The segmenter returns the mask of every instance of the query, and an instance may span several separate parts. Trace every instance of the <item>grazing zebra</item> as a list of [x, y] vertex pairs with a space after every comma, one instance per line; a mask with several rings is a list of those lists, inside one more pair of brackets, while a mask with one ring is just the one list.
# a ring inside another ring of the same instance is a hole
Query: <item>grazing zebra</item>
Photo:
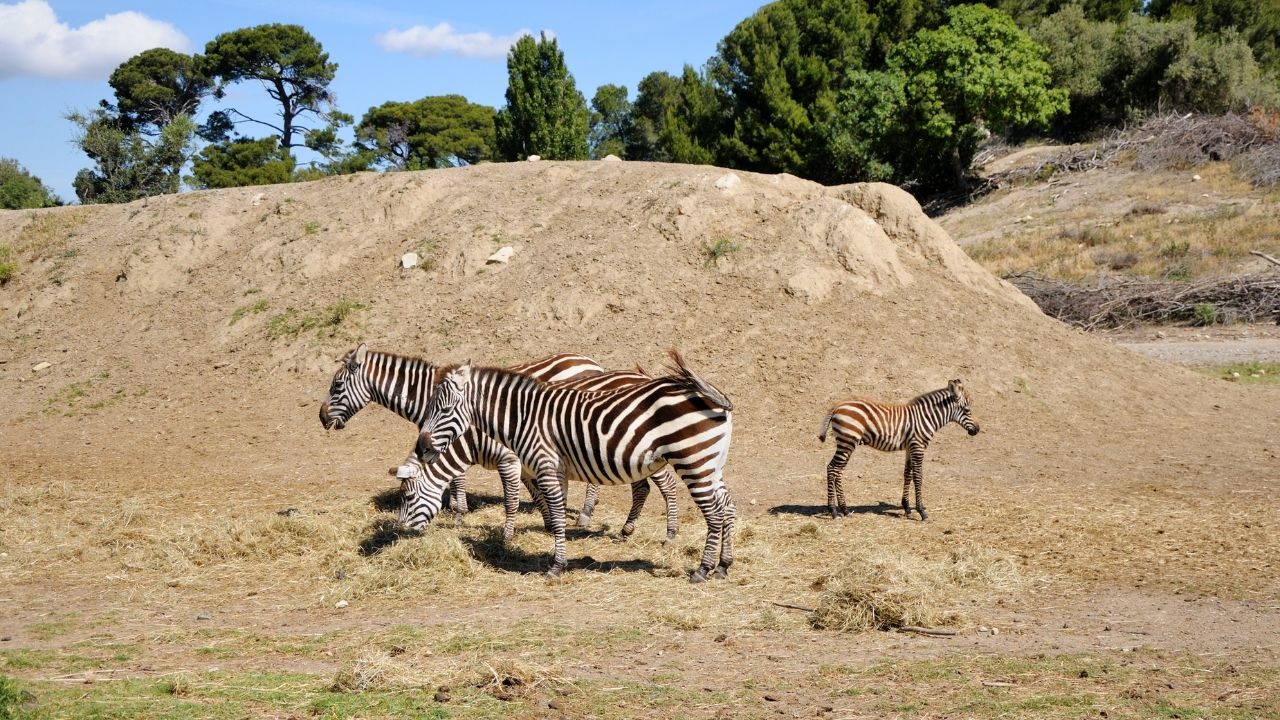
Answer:
[[854, 449], [859, 445], [866, 445], [882, 451], [907, 451], [903, 483], [902, 506], [906, 519], [911, 517], [908, 495], [909, 486], [914, 482], [916, 506], [922, 522], [927, 522], [928, 518], [922, 496], [922, 465], [924, 452], [936, 432], [950, 422], [958, 422], [971, 436], [979, 433], [979, 425], [971, 418], [969, 397], [960, 379], [950, 381], [948, 387], [922, 394], [904, 404], [881, 403], [863, 399], [854, 399], [836, 405], [824, 419], [818, 437], [824, 443], [830, 426], [835, 432], [836, 451], [827, 468], [827, 496], [829, 508], [833, 519], [847, 513], [842, 484], [842, 473]]
[[[433, 387], [441, 375], [441, 368], [419, 358], [369, 350], [364, 343], [344, 356], [332, 380], [329, 394], [320, 407], [320, 421], [328, 429], [342, 429], [358, 411], [370, 402], [379, 404], [421, 427]], [[518, 487], [522, 479], [518, 457], [490, 439], [474, 434], [463, 440], [471, 444], [451, 450], [451, 455], [430, 480], [407, 489], [416, 495], [402, 501], [402, 519], [405, 505], [418, 509], [409, 525], [419, 529], [432, 521], [441, 507], [446, 489], [451, 486], [455, 511], [461, 515], [467, 512], [464, 477], [466, 468], [475, 463], [498, 471], [502, 482], [507, 516], [503, 535], [509, 540], [513, 534], [519, 496]], [[511, 367], [513, 371], [524, 373], [541, 380], [555, 382], [603, 374], [603, 368], [588, 357], [575, 354], [562, 353]], [[672, 528], [676, 511], [673, 487], [661, 485], [664, 478], [654, 478], [667, 500], [669, 533]], [[633, 505], [629, 517], [638, 517], [649, 489], [646, 482], [642, 489], [633, 488]], [[525, 483], [537, 505], [544, 508], [540, 494], [531, 479]], [[543, 509], [544, 519], [550, 521]]]
[[[444, 490], [451, 478], [460, 477], [468, 466], [476, 464], [507, 472], [500, 463], [513, 462], [545, 519], [548, 512], [544, 496], [533, 481], [534, 475], [528, 468], [520, 468], [518, 459], [509, 450], [471, 426], [440, 458], [424, 466], [415, 456], [391, 472], [401, 479], [402, 495], [399, 523], [417, 531], [432, 521], [441, 508]], [[615, 371], [547, 384], [553, 387], [566, 388], [587, 392], [614, 390], [648, 382], [653, 379], [640, 371]], [[669, 467], [662, 467], [649, 478], [659, 489], [665, 500], [667, 510], [667, 540], [674, 539], [678, 530], [678, 506], [676, 500], [676, 480]], [[631, 483], [633, 504], [621, 532], [622, 537], [630, 537], [650, 491], [648, 480]], [[509, 541], [513, 535], [515, 512], [520, 498], [508, 491], [508, 485], [504, 482], [504, 501], [507, 511], [504, 539]], [[599, 485], [588, 485], [586, 503], [579, 517], [579, 526], [589, 525], [591, 513], [598, 499]], [[496, 455], [489, 455], [495, 449], [502, 452]]]
[[731, 403], [725, 395], [695, 375], [673, 349], [673, 374], [624, 389], [604, 392], [590, 392], [547, 386], [530, 377], [505, 370], [463, 365], [446, 374], [434, 394], [417, 448], [422, 462], [431, 462], [471, 425], [518, 453], [521, 463], [535, 471], [537, 485], [544, 495], [552, 517], [555, 551], [548, 577], [556, 577], [566, 568], [564, 495], [561, 478], [596, 484], [626, 484], [645, 478], [666, 464], [682, 479], [707, 522], [707, 537], [700, 565], [690, 581], [704, 582], [710, 572], [724, 578], [733, 561], [732, 532], [736, 511], [722, 477], [732, 432]]

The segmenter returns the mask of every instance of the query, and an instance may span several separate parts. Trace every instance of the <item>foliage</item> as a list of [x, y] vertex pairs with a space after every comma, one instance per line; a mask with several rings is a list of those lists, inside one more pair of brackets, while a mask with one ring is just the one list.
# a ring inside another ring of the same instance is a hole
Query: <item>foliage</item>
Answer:
[[713, 82], [727, 97], [732, 122], [718, 151], [721, 160], [730, 166], [763, 172], [789, 172], [817, 179], [829, 179], [813, 161], [824, 156], [819, 143], [823, 126], [836, 115], [836, 94], [849, 72], [860, 69], [871, 45], [874, 22], [862, 0], [782, 0], [766, 5], [742, 22], [719, 43], [717, 56], [708, 69]]
[[37, 177], [33, 176], [15, 159], [0, 157], [0, 209], [28, 209], [50, 207], [61, 205], [61, 200]]
[[585, 101], [568, 70], [556, 40], [542, 33], [540, 41], [528, 35], [520, 37], [509, 53], [507, 60], [509, 83], [506, 93], [506, 105], [498, 111], [495, 120], [496, 144], [499, 157], [508, 161], [520, 160], [536, 154], [546, 159], [569, 160], [587, 158], [587, 143], [590, 114]]
[[342, 297], [333, 305], [322, 311], [320, 315], [310, 315], [299, 317], [296, 311], [289, 309], [285, 313], [274, 316], [268, 321], [267, 334], [272, 339], [284, 337], [293, 338], [304, 332], [316, 330], [318, 335], [333, 336], [348, 317], [354, 313], [368, 308], [367, 304]]
[[96, 165], [78, 172], [73, 183], [78, 197], [82, 203], [120, 203], [154, 195], [178, 192], [181, 180], [180, 171], [195, 149], [196, 126], [189, 115], [179, 115], [162, 128], [155, 137], [147, 137], [133, 130], [115, 114], [101, 107], [87, 114], [73, 112], [65, 117], [79, 129], [74, 141]]
[[376, 163], [398, 169], [417, 170], [483, 162], [494, 157], [494, 108], [469, 102], [461, 95], [430, 96], [411, 102], [388, 102], [369, 110], [356, 128], [356, 136], [369, 143]]
[[1121, 22], [1131, 14], [1141, 12], [1145, 3], [1145, 0], [996, 0], [981, 3], [1002, 11], [1011, 16], [1023, 27], [1033, 26], [1040, 20], [1074, 6], [1079, 9], [1086, 18], [1096, 21]]
[[725, 106], [723, 99], [706, 76], [685, 65], [679, 78], [664, 72], [651, 73], [639, 82], [638, 95], [632, 110], [632, 129], [626, 145], [626, 159], [705, 164], [716, 162], [715, 151], [724, 128]]
[[1197, 32], [1203, 35], [1212, 35], [1232, 29], [1236, 30], [1251, 49], [1255, 58], [1264, 69], [1274, 76], [1280, 74], [1280, 0], [1149, 0], [1145, 11], [1151, 17], [1164, 20], [1171, 19], [1181, 19], [1194, 21]]
[[23, 720], [34, 717], [32, 710], [34, 706], [34, 696], [30, 693], [20, 689], [14, 681], [4, 675], [0, 675], [0, 718], [7, 720]]
[[608, 84], [599, 87], [591, 101], [592, 110], [588, 140], [589, 151], [592, 158], [599, 159], [610, 155], [625, 158], [628, 141], [634, 134], [634, 127], [631, 103], [628, 99], [628, 89], [624, 86]]
[[922, 30], [889, 54], [887, 71], [853, 72], [838, 102], [839, 114], [830, 125], [826, 141], [832, 149], [828, 159], [834, 166], [825, 174], [836, 177], [891, 177], [899, 181], [915, 181], [928, 187], [961, 186], [979, 142], [989, 133], [1043, 125], [1067, 108], [1066, 91], [1049, 87], [1050, 68], [1042, 59], [1044, 49], [1033, 42], [1005, 13], [978, 5], [964, 5], [948, 9], [947, 23], [935, 30]]
[[1113, 22], [1090, 20], [1080, 5], [1070, 4], [1044, 19], [1028, 31], [1032, 38], [1048, 50], [1045, 58], [1050, 67], [1053, 87], [1067, 90], [1071, 112], [1062, 118], [1063, 125], [1072, 130], [1086, 129], [1097, 125], [1100, 120], [1098, 109], [1102, 102], [1102, 79], [1116, 26]]
[[201, 189], [235, 187], [289, 182], [292, 178], [294, 160], [285, 148], [279, 146], [274, 135], [258, 140], [243, 138], [208, 145], [193, 160], [193, 176], [190, 180], [193, 186]]
[[213, 91], [213, 82], [202, 70], [202, 58], [180, 53], [164, 48], [152, 48], [128, 59], [113, 71], [108, 81], [114, 92], [116, 100], [115, 109], [124, 128], [152, 134], [182, 115], [192, 116], [196, 114], [203, 99]]
[[718, 266], [719, 260], [741, 249], [742, 246], [733, 242], [727, 237], [718, 237], [711, 242], [702, 241], [700, 247], [702, 253], [704, 257], [704, 267], [711, 267]]
[[[244, 81], [259, 81], [273, 100], [280, 105], [280, 126], [253, 118], [233, 109], [227, 112], [244, 120], [266, 126], [275, 131], [281, 148], [286, 149], [300, 146], [294, 135], [324, 129], [300, 125], [300, 119], [307, 116], [318, 118], [329, 128], [335, 128], [351, 117], [332, 110], [336, 100], [329, 88], [339, 66], [331, 61], [320, 43], [299, 25], [266, 24], [220, 34], [206, 44], [204, 70], [217, 81], [220, 95], [228, 85]], [[229, 122], [229, 114], [221, 119]]]
[[17, 265], [9, 260], [12, 250], [9, 245], [0, 245], [0, 286], [7, 284], [17, 272]]

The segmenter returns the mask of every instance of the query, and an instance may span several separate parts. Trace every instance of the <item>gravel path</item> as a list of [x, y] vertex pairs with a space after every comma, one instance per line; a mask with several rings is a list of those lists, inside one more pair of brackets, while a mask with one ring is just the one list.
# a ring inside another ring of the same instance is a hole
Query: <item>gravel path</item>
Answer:
[[1219, 328], [1173, 328], [1147, 329], [1119, 332], [1109, 336], [1117, 345], [1163, 361], [1184, 366], [1205, 367], [1250, 362], [1280, 362], [1280, 327], [1273, 325], [1244, 325]]

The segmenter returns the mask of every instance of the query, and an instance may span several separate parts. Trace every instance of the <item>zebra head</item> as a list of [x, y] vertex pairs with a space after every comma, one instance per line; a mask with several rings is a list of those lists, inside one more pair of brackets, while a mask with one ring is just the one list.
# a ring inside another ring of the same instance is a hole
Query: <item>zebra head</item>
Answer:
[[367, 378], [361, 371], [367, 357], [368, 349], [367, 345], [362, 343], [355, 349], [347, 353], [341, 361], [341, 365], [333, 377], [328, 395], [320, 406], [319, 415], [320, 420], [326, 429], [343, 429], [350, 418], [369, 402], [371, 394]]
[[426, 417], [416, 448], [420, 462], [426, 464], [432, 462], [460, 435], [468, 428], [471, 422], [472, 408], [467, 396], [467, 391], [471, 381], [471, 365], [469, 361], [444, 375], [436, 388], [427, 410]]
[[960, 379], [955, 379], [949, 382], [949, 388], [953, 397], [951, 405], [953, 409], [951, 419], [959, 424], [967, 431], [970, 436], [976, 435], [980, 429], [978, 424], [972, 419], [969, 396]]
[[401, 502], [398, 519], [400, 525], [416, 532], [422, 531], [440, 512], [448, 486], [448, 482], [443, 482], [427, 473], [421, 464], [415, 461], [411, 461], [393, 470], [393, 474], [400, 480], [401, 492]]

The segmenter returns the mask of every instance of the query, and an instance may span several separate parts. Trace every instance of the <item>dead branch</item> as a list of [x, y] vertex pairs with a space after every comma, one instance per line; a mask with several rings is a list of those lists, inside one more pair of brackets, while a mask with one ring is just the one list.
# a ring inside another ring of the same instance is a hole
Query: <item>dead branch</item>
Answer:
[[936, 636], [955, 636], [958, 632], [953, 630], [915, 626], [901, 626], [899, 630], [905, 632], [911, 632], [925, 635]]
[[1266, 260], [1275, 265], [1280, 266], [1280, 261], [1273, 257], [1265, 253], [1258, 251], [1250, 251], [1250, 254], [1260, 257]]
[[776, 602], [771, 600], [771, 604], [779, 607], [801, 611], [808, 612], [815, 612], [815, 609], [802, 606], [785, 603]]

